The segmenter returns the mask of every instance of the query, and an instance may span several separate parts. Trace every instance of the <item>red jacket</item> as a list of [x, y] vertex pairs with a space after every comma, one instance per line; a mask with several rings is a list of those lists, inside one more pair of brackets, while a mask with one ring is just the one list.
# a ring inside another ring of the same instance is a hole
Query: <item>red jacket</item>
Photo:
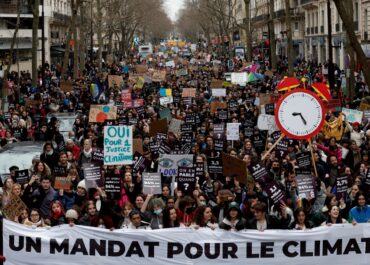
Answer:
[[77, 145], [74, 145], [71, 149], [71, 147], [66, 146], [66, 150], [71, 152], [73, 155], [74, 156], [74, 160], [77, 161], [79, 157], [81, 150]]

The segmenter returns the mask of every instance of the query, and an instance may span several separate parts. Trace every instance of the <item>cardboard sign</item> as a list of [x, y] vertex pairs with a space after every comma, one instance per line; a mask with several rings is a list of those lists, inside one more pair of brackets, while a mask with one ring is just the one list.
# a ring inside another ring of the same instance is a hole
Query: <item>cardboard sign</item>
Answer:
[[192, 98], [196, 96], [196, 88], [183, 88], [182, 95], [182, 97], [190, 97]]
[[360, 123], [361, 125], [363, 113], [362, 111], [358, 111], [353, 109], [342, 108], [342, 112], [346, 115], [347, 121], [351, 123], [356, 122]]
[[223, 82], [225, 81], [218, 79], [212, 79], [210, 87], [213, 88], [222, 88], [223, 86]]
[[155, 70], [153, 73], [152, 77], [152, 81], [155, 82], [161, 82], [166, 80], [166, 73], [165, 69], [164, 71]]
[[116, 120], [117, 118], [117, 108], [116, 106], [106, 105], [91, 105], [90, 107], [89, 118], [89, 122], [92, 123], [102, 123], [106, 120]]
[[137, 138], [133, 139], [133, 153], [135, 154], [136, 152], [141, 154], [145, 153], [143, 151], [143, 142], [141, 138]]
[[111, 174], [107, 174], [106, 176], [105, 174], [104, 188], [105, 186], [105, 192], [108, 192], [114, 194], [121, 194], [121, 179], [120, 175]]
[[20, 183], [18, 184], [23, 185], [29, 182], [29, 173], [28, 169], [24, 169], [26, 170], [21, 170], [15, 171], [15, 179], [16, 183]]
[[239, 176], [239, 181], [242, 183], [246, 184], [247, 182], [247, 166], [246, 162], [236, 157], [231, 156], [227, 154], [223, 153], [222, 155], [223, 165], [223, 175], [232, 177], [231, 176], [235, 175], [235, 174]]
[[190, 194], [194, 191], [196, 183], [196, 172], [194, 168], [184, 167], [179, 167], [178, 169], [178, 173], [177, 184], [178, 182], [177, 188], [183, 192], [185, 194]]
[[71, 182], [69, 178], [68, 177], [64, 177], [56, 176], [54, 180], [54, 189], [61, 190], [59, 189], [66, 190], [70, 190], [71, 186]]
[[5, 216], [10, 220], [14, 220], [21, 215], [24, 210], [27, 210], [27, 207], [20, 197], [16, 196], [12, 196], [10, 200], [6, 206], [2, 210]]
[[142, 179], [143, 185], [143, 193], [146, 194], [161, 194], [162, 192], [161, 174], [159, 173], [143, 173]]
[[114, 87], [115, 85], [119, 87], [120, 87], [124, 84], [123, 77], [118, 75], [108, 75], [108, 83], [109, 87]]
[[135, 69], [138, 74], [142, 74], [147, 72], [148, 70], [148, 69], [147, 65], [135, 65]]
[[162, 120], [153, 121], [150, 125], [150, 134], [151, 136], [155, 136], [158, 133], [167, 133], [168, 131], [168, 127], [167, 120], [165, 119], [160, 119]]
[[315, 190], [314, 181], [312, 176], [310, 170], [307, 171], [297, 172], [296, 179], [297, 182], [298, 196], [301, 199], [305, 198], [305, 199], [309, 200], [315, 198]]
[[65, 80], [61, 81], [60, 86], [61, 90], [65, 92], [71, 92], [73, 89], [73, 82], [69, 80], [65, 81], [63, 81]]
[[102, 184], [102, 180], [101, 167], [98, 165], [91, 163], [84, 163], [83, 166], [84, 177], [86, 182], [86, 185], [87, 189], [91, 188], [95, 188], [103, 186]]
[[218, 109], [226, 109], [227, 107], [227, 102], [213, 101], [212, 101], [210, 105], [210, 112], [212, 113], [216, 113]]
[[232, 140], [230, 141], [238, 140], [240, 139], [239, 132], [240, 123], [227, 123], [226, 136], [227, 140]]
[[133, 135], [132, 126], [104, 126], [104, 165], [128, 165], [132, 164], [133, 156]]
[[368, 104], [361, 102], [359, 108], [360, 111], [370, 110], [370, 104]]
[[160, 156], [158, 164], [158, 172], [167, 177], [172, 176], [177, 176], [178, 174], [178, 167], [193, 167], [193, 155], [192, 155], [187, 154], [185, 155], [164, 154]]
[[180, 70], [176, 71], [176, 77], [187, 76], [188, 74], [188, 72], [186, 68], [181, 68], [183, 69], [178, 69]]
[[275, 116], [271, 115], [264, 114], [260, 114], [258, 117], [257, 126], [259, 129], [260, 130], [266, 130], [270, 133], [277, 131], [279, 131], [279, 129], [276, 123]]
[[222, 88], [213, 88], [212, 91], [212, 96], [217, 97], [225, 97], [226, 95], [226, 89]]

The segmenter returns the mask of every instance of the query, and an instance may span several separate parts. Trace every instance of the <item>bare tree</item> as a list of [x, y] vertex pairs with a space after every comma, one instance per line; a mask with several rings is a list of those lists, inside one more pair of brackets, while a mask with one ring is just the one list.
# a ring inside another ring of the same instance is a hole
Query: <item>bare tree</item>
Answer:
[[29, 6], [31, 7], [33, 16], [32, 31], [32, 85], [35, 86], [37, 85], [38, 77], [38, 48], [39, 40], [38, 36], [39, 18], [39, 12], [40, 0], [28, 0]]
[[288, 67], [288, 74], [289, 76], [293, 76], [294, 72], [294, 64], [293, 66], [294, 60], [294, 53], [293, 48], [292, 31], [291, 21], [290, 4], [290, 0], [285, 0], [285, 17], [287, 36], [287, 41], [288, 47], [287, 47]]
[[252, 35], [251, 28], [250, 5], [250, 0], [244, 0], [245, 8], [245, 23], [246, 41], [246, 58], [248, 62], [251, 62], [252, 60]]
[[103, 25], [102, 24], [102, 7], [101, 2], [100, 0], [96, 0], [97, 8], [97, 34], [99, 50], [98, 51], [98, 68], [100, 72], [102, 68], [102, 54], [103, 46], [102, 29]]
[[365, 55], [355, 33], [355, 28], [353, 18], [353, 14], [347, 11], [345, 3], [350, 2], [350, 4], [352, 4], [352, 0], [333, 0], [337, 8], [339, 14], [342, 20], [348, 36], [350, 38], [348, 38], [353, 48], [357, 55], [357, 57], [361, 64], [363, 68], [363, 72], [367, 86], [370, 87], [370, 67]]
[[272, 70], [276, 70], [277, 69], [276, 50], [276, 44], [274, 28], [274, 20], [275, 16], [274, 9], [274, 0], [269, 0], [269, 19], [268, 23], [270, 42], [270, 52], [271, 68]]

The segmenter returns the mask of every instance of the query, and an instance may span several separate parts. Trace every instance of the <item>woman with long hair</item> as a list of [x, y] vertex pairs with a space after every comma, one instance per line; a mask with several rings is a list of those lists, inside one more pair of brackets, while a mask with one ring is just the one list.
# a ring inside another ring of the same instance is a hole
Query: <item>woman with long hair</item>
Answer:
[[343, 219], [340, 214], [340, 210], [338, 206], [332, 205], [334, 206], [330, 206], [328, 213], [327, 220], [322, 223], [321, 225], [329, 225], [329, 226], [333, 224], [339, 224], [348, 223], [347, 220]]
[[358, 223], [366, 223], [370, 221], [370, 206], [366, 204], [366, 197], [364, 192], [360, 191], [358, 191], [355, 197], [356, 206], [351, 209], [349, 213], [349, 222], [352, 222], [353, 224]]
[[44, 220], [41, 216], [40, 210], [35, 208], [34, 208], [30, 210], [28, 217], [24, 222], [23, 224], [26, 226], [34, 228], [40, 227], [44, 227], [48, 226], [46, 225]]
[[168, 207], [163, 210], [163, 228], [169, 228], [180, 227], [180, 222], [177, 215], [176, 210], [174, 207]]
[[244, 229], [246, 225], [246, 221], [242, 216], [242, 214], [238, 203], [236, 202], [231, 202], [228, 207], [228, 209], [224, 218], [220, 224], [220, 228], [226, 230], [238, 231]]
[[294, 220], [295, 220], [290, 226], [291, 229], [298, 230], [302, 230], [311, 229], [313, 226], [312, 222], [309, 221], [307, 217], [305, 209], [301, 207], [298, 207], [294, 212]]
[[195, 211], [191, 226], [191, 227], [196, 229], [201, 228], [210, 228], [213, 230], [219, 227], [218, 226], [218, 225], [210, 207], [200, 206]]

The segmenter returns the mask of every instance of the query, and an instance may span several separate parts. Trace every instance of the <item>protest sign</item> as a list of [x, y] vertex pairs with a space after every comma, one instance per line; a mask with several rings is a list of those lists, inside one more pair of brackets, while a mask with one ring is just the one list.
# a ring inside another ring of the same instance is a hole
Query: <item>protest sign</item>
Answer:
[[234, 112], [236, 112], [238, 110], [239, 104], [236, 100], [230, 100], [228, 103], [228, 110]]
[[275, 116], [271, 115], [264, 114], [260, 114], [258, 117], [257, 126], [260, 130], [266, 130], [270, 133], [277, 131], [279, 131], [279, 128], [278, 128], [276, 123]]
[[204, 162], [196, 162], [195, 167], [195, 174], [196, 180], [199, 185], [202, 185], [205, 180], [205, 166]]
[[296, 175], [297, 186], [298, 192], [298, 197], [301, 199], [305, 199], [310, 200], [315, 198], [314, 181], [310, 170], [306, 171], [298, 171]]
[[123, 77], [118, 75], [108, 75], [108, 83], [109, 87], [114, 87], [115, 85], [119, 87], [120, 87], [124, 84]]
[[345, 198], [345, 196], [348, 190], [348, 176], [346, 175], [339, 175], [341, 176], [337, 176], [336, 181], [336, 191], [337, 199]]
[[85, 177], [86, 186], [89, 190], [89, 188], [93, 188], [102, 187], [103, 185], [102, 180], [101, 167], [98, 165], [91, 163], [85, 163], [83, 165], [84, 179]]
[[173, 96], [168, 96], [164, 97], [160, 97], [160, 105], [162, 106], [166, 106], [164, 105], [170, 104], [174, 102], [174, 100]]
[[60, 84], [60, 87], [63, 92], [71, 92], [73, 89], [73, 82], [69, 80], [66, 81], [62, 80]]
[[221, 88], [223, 87], [223, 83], [224, 81], [220, 79], [212, 79], [210, 87], [213, 88]]
[[161, 82], [166, 80], [166, 71], [155, 70], [153, 73], [152, 77], [152, 81], [155, 82]]
[[365, 120], [366, 121], [370, 121], [370, 110], [366, 110], [364, 111], [363, 112], [363, 117]]
[[359, 108], [360, 111], [370, 110], [370, 104], [367, 104], [363, 102], [361, 102]]
[[342, 107], [340, 99], [331, 99], [327, 102], [324, 102], [324, 104], [326, 112], [332, 111], [331, 112], [341, 111], [341, 105]]
[[225, 97], [226, 95], [226, 89], [224, 88], [213, 88], [212, 91], [212, 96], [217, 97]]
[[176, 77], [187, 76], [188, 74], [187, 68], [183, 68], [176, 71]]
[[246, 184], [247, 182], [247, 166], [246, 162], [236, 157], [231, 156], [227, 154], [223, 153], [222, 156], [223, 170], [223, 174], [226, 176], [232, 177], [234, 175], [238, 175], [238, 180], [242, 183]]
[[183, 121], [178, 119], [171, 119], [170, 125], [169, 126], [168, 131], [171, 132], [176, 133], [174, 134], [180, 133], [181, 129], [181, 125], [183, 124]]
[[319, 265], [324, 264], [347, 265], [369, 265], [368, 236], [370, 224], [358, 224], [354, 226], [349, 224], [340, 224], [299, 231], [295, 230], [281, 230], [267, 229], [262, 232], [255, 229], [242, 230], [237, 232], [227, 231], [220, 229], [212, 230], [208, 228], [193, 229], [179, 227], [174, 229], [159, 229], [155, 231], [149, 231], [141, 229], [130, 230], [120, 229], [111, 230], [87, 226], [76, 225], [72, 228], [67, 224], [44, 228], [31, 229], [24, 225], [5, 219], [3, 227], [3, 247], [7, 265], [33, 264], [44, 265], [50, 265], [50, 259], [53, 265], [77, 264], [81, 265], [96, 264], [123, 265], [169, 265], [173, 264], [182, 265], [198, 264], [205, 265], [216, 265], [220, 264], [229, 265], [268, 265], [272, 264], [297, 265]]
[[190, 97], [192, 98], [196, 96], [196, 88], [183, 88], [182, 92], [182, 96], [183, 98], [186, 97]]
[[284, 192], [280, 187], [280, 186], [276, 181], [272, 181], [265, 186], [264, 190], [268, 195], [268, 196], [273, 202], [274, 206], [276, 210], [280, 210], [280, 208], [282, 204], [286, 204], [286, 200]]
[[62, 176], [66, 177], [68, 175], [67, 168], [68, 167], [65, 167], [57, 165], [55, 166], [54, 166], [53, 170], [53, 174], [54, 178], [56, 176]]
[[225, 124], [223, 123], [219, 124], [214, 124], [213, 131], [213, 135], [214, 139], [223, 139], [225, 135]]
[[58, 176], [56, 176], [54, 180], [54, 186], [53, 184], [54, 189], [60, 190], [60, 189], [69, 191], [71, 187], [71, 182], [70, 178], [66, 177]]
[[185, 123], [186, 124], [181, 124], [181, 125], [180, 129], [181, 133], [193, 133], [193, 124], [189, 124]]
[[308, 168], [310, 169], [311, 167], [311, 157], [310, 152], [303, 152], [296, 155], [296, 157], [297, 163], [299, 168], [303, 169]]
[[194, 191], [196, 183], [195, 168], [185, 167], [179, 167], [178, 169], [177, 186], [178, 190], [180, 190], [185, 194], [192, 194], [193, 190]]
[[103, 177], [105, 178], [104, 181], [105, 192], [111, 193], [114, 194], [120, 194], [121, 192], [121, 177], [120, 175], [112, 174], [107, 174]]
[[174, 68], [175, 67], [175, 63], [172, 59], [171, 61], [167, 61], [165, 64], [166, 67]]
[[133, 153], [135, 154], [137, 152], [141, 154], [143, 154], [143, 142], [141, 138], [134, 138], [133, 141]]
[[213, 101], [212, 101], [210, 105], [210, 112], [212, 113], [216, 113], [218, 109], [227, 109], [227, 102]]
[[94, 148], [92, 152], [92, 155], [91, 160], [93, 163], [103, 165], [104, 161], [104, 153], [103, 149], [98, 148]]
[[167, 154], [171, 153], [171, 148], [167, 143], [162, 141], [161, 143], [160, 141], [158, 152], [160, 154]]
[[90, 107], [89, 118], [89, 122], [92, 123], [97, 123], [95, 122], [102, 123], [107, 119], [112, 120], [116, 120], [117, 118], [117, 108], [116, 106], [106, 105], [91, 105]]
[[252, 176], [256, 182], [263, 183], [268, 182], [269, 178], [269, 174], [265, 166], [261, 163], [258, 163], [250, 167], [250, 171], [252, 172]]
[[346, 115], [347, 121], [351, 123], [356, 122], [360, 123], [361, 125], [363, 113], [362, 111], [358, 111], [353, 109], [342, 108], [342, 112]]
[[221, 158], [212, 158], [210, 157], [208, 158], [207, 159], [208, 172], [209, 174], [222, 175], [223, 173], [223, 166]]
[[158, 113], [161, 119], [166, 119], [168, 123], [169, 122], [170, 122], [172, 118], [171, 110], [167, 108], [163, 108], [159, 110]]
[[7, 204], [3, 207], [2, 211], [6, 218], [13, 221], [17, 218], [21, 216], [21, 215], [24, 210], [27, 210], [27, 206], [25, 204], [19, 196], [11, 196], [10, 199]]
[[161, 120], [157, 120], [152, 122], [150, 125], [150, 135], [153, 136], [157, 134], [158, 133], [167, 133], [168, 129], [167, 119], [161, 119]]
[[227, 123], [226, 135], [227, 139], [227, 140], [231, 140], [231, 141], [235, 140], [239, 140], [239, 131], [240, 123]]
[[161, 174], [159, 173], [148, 173], [144, 172], [142, 177], [143, 187], [143, 193], [146, 194], [160, 194], [162, 193]]
[[29, 173], [28, 169], [24, 169], [26, 170], [19, 170], [15, 171], [15, 179], [16, 183], [20, 183], [18, 184], [23, 185], [29, 182]]
[[147, 65], [135, 65], [135, 69], [138, 74], [143, 74], [148, 72], [148, 68]]
[[272, 115], [274, 115], [275, 108], [275, 104], [271, 103], [267, 104], [265, 106], [265, 114]]
[[160, 156], [158, 164], [158, 172], [167, 177], [168, 176], [177, 176], [178, 174], [178, 168], [179, 166], [186, 167], [193, 167], [193, 155], [187, 155], [189, 154], [183, 155], [164, 154]]
[[288, 150], [288, 141], [286, 139], [282, 139], [276, 146], [276, 151], [275, 155], [279, 158], [281, 159], [285, 158], [286, 154], [287, 156]]
[[223, 121], [224, 121], [228, 119], [228, 112], [225, 110], [222, 110], [218, 111], [218, 118]]
[[133, 137], [132, 126], [104, 126], [104, 165], [128, 165], [132, 164], [133, 156]]
[[242, 72], [238, 73], [237, 72], [233, 72], [232, 74], [231, 72], [231, 82], [232, 84], [236, 84], [241, 86], [245, 86], [247, 82], [247, 74], [246, 72]]
[[123, 104], [124, 108], [131, 108], [132, 106], [132, 95], [129, 89], [124, 89], [123, 91], [122, 89], [121, 96], [121, 101]]

